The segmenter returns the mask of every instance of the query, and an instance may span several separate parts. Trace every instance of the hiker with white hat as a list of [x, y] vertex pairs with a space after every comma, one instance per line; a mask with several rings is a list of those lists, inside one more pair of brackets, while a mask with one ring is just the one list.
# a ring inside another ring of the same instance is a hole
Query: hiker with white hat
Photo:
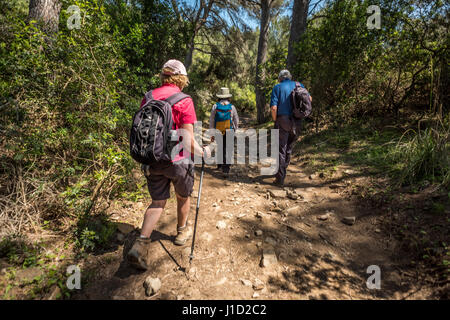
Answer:
[[[219, 159], [218, 169], [222, 169], [223, 174], [224, 172], [225, 177], [229, 174], [231, 165], [229, 160], [230, 154], [227, 158], [226, 145], [226, 134], [227, 130], [237, 130], [239, 125], [239, 119], [237, 111], [234, 105], [229, 101], [232, 95], [227, 87], [222, 87], [216, 95], [219, 100], [212, 107], [210, 119], [210, 124], [209, 128], [218, 130], [222, 133], [223, 137], [222, 141], [223, 159]], [[214, 142], [215, 138], [213, 135], [210, 141]]]
[[[153, 135], [154, 139], [149, 140], [153, 145], [150, 151], [155, 155], [159, 149], [161, 158], [166, 155], [163, 151], [167, 149], [164, 145], [164, 141], [158, 138], [166, 138], [165, 134], [157, 135], [166, 129], [172, 131], [183, 129], [187, 134], [185, 139], [178, 140], [179, 153], [175, 152], [174, 158], [169, 152], [171, 157], [166, 161], [156, 160], [156, 156], [146, 159], [134, 158], [138, 161], [142, 159], [142, 169], [147, 180], [147, 186], [152, 199], [150, 206], [146, 209], [140, 235], [127, 255], [129, 263], [137, 268], [146, 270], [150, 267], [151, 261], [152, 242], [150, 237], [165, 207], [167, 201], [170, 197], [170, 184], [174, 186], [177, 203], [177, 233], [174, 239], [174, 244], [184, 246], [192, 236], [192, 229], [188, 221], [190, 209], [190, 196], [193, 191], [194, 181], [194, 166], [191, 158], [193, 154], [206, 158], [210, 158], [211, 152], [208, 146], [201, 147], [194, 138], [193, 126], [197, 119], [193, 101], [191, 97], [181, 92], [189, 83], [185, 67], [182, 62], [173, 59], [164, 63], [160, 76], [161, 86], [146, 93], [142, 101], [140, 110], [146, 110], [146, 114], [150, 114], [156, 110], [166, 110], [168, 116], [160, 116], [151, 118], [145, 117], [141, 118], [133, 128], [142, 128], [146, 131], [140, 135], [136, 135], [136, 139]], [[132, 143], [132, 151], [143, 145], [147, 145], [147, 140], [146, 143]], [[159, 108], [149, 108], [150, 104]]]

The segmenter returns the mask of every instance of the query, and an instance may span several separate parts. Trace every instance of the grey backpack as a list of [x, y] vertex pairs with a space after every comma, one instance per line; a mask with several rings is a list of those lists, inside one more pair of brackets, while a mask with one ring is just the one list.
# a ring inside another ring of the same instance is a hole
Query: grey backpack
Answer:
[[298, 82], [296, 82], [296, 86], [291, 93], [291, 100], [293, 107], [293, 114], [294, 118], [301, 119], [308, 117], [311, 114], [312, 108], [310, 96], [307, 90]]
[[182, 100], [191, 96], [179, 92], [163, 100], [154, 100], [152, 94], [151, 90], [145, 94], [146, 103], [134, 114], [130, 135], [130, 154], [138, 163], [149, 165], [162, 162], [167, 162], [171, 161], [171, 152], [173, 148], [179, 142], [171, 136], [175, 134], [173, 126], [172, 113], [172, 106]]

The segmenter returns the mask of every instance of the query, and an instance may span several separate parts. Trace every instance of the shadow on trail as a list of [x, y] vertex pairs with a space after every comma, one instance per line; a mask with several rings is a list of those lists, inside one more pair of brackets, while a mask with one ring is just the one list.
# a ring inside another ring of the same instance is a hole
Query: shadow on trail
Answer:
[[[258, 220], [240, 219], [238, 223], [249, 234], [253, 234], [257, 230], [263, 230], [263, 237], [251, 236], [250, 241], [262, 241], [263, 247], [268, 245], [266, 241], [268, 237], [276, 240], [275, 251], [278, 258], [278, 265], [283, 268], [274, 276], [270, 275], [267, 280], [269, 292], [276, 294], [280, 292], [291, 293], [312, 299], [361, 299], [362, 296], [368, 298], [395, 299], [394, 293], [399, 292], [404, 293], [409, 291], [413, 284], [401, 281], [392, 274], [396, 269], [396, 252], [391, 250], [385, 252], [372, 244], [380, 239], [373, 239], [371, 234], [359, 236], [359, 231], [354, 231], [344, 226], [323, 229], [313, 221], [308, 221], [309, 227], [300, 224], [300, 217], [292, 217], [290, 221], [282, 222], [280, 218], [274, 217], [275, 223], [268, 225]], [[369, 265], [379, 265], [382, 271], [382, 290], [369, 290], [365, 284], [370, 275], [366, 272]], [[235, 236], [232, 241], [238, 243], [242, 251], [249, 247], [249, 239], [239, 236]], [[263, 249], [259, 247], [256, 251], [252, 249], [247, 251], [257, 262], [262, 256]], [[351, 233], [350, 237], [339, 237], [339, 242], [337, 234], [345, 234], [345, 232]], [[265, 273], [265, 268], [255, 266], [258, 273]], [[354, 239], [358, 239], [359, 243], [353, 243]], [[309, 215], [309, 213], [302, 213], [302, 215]], [[330, 202], [324, 205], [331, 206]]]
[[[383, 215], [387, 205], [373, 203], [364, 199], [343, 196], [331, 198], [329, 186], [342, 183], [342, 188], [346, 188], [345, 181], [372, 176], [367, 170], [336, 177], [309, 180], [305, 173], [314, 169], [303, 167], [294, 156], [291, 164], [297, 171], [290, 174], [286, 187], [305, 189], [310, 188], [323, 189], [320, 201], [295, 202], [285, 199], [291, 207], [299, 205], [299, 212], [285, 216], [272, 212], [269, 220], [257, 219], [252, 215], [258, 210], [268, 213], [274, 208], [263, 198], [269, 188], [273, 190], [273, 177], [259, 175], [259, 168], [255, 166], [232, 165], [230, 177], [224, 179], [222, 172], [212, 165], [205, 166], [205, 177], [211, 192], [210, 201], [225, 200], [222, 210], [237, 213], [246, 208], [241, 205], [227, 206], [227, 192], [231, 193], [232, 188], [240, 189], [238, 183], [247, 184], [248, 194], [237, 193], [238, 197], [247, 196], [251, 198], [251, 211], [244, 217], [226, 223], [235, 224], [229, 234], [222, 234], [211, 226], [207, 229], [216, 239], [213, 248], [201, 237], [204, 225], [199, 226], [197, 253], [202, 253], [206, 256], [196, 260], [198, 272], [208, 273], [228, 268], [240, 272], [239, 276], [260, 277], [268, 270], [259, 266], [262, 253], [262, 246], [267, 244], [267, 236], [275, 240], [274, 250], [278, 260], [276, 274], [268, 274], [266, 285], [269, 299], [273, 296], [287, 296], [291, 299], [301, 298], [320, 299], [399, 299], [398, 293], [405, 299], [418, 284], [402, 276], [400, 271], [414, 272], [414, 267], [404, 264], [409, 255], [395, 245], [394, 239], [379, 225], [383, 232], [375, 233], [374, 221]], [[168, 228], [167, 222], [158, 225], [151, 238], [156, 251], [161, 250], [151, 264], [150, 272], [142, 272], [130, 267], [126, 261], [126, 256], [138, 234], [134, 231], [127, 236], [119, 266], [112, 274], [104, 276], [102, 281], [96, 282], [94, 286], [104, 286], [98, 297], [110, 297], [118, 292], [126, 298], [145, 298], [142, 287], [145, 276], [163, 274], [170, 277], [171, 271], [185, 271], [183, 258], [177, 259], [182, 250], [169, 245], [164, 241], [173, 241], [173, 237], [159, 231]], [[316, 160], [324, 162], [326, 167], [342, 164], [351, 168], [355, 163], [352, 158], [356, 154], [340, 154], [332, 161], [320, 152], [335, 148], [349, 148], [353, 138], [339, 136], [335, 138], [330, 131], [316, 135], [317, 139], [327, 140], [321, 145], [301, 149], [302, 154], [318, 153]], [[365, 284], [368, 278], [367, 267], [371, 265], [377, 265], [381, 268], [382, 290], [369, 290]], [[344, 225], [339, 219], [345, 215], [355, 215], [357, 223], [353, 226]], [[336, 215], [325, 222], [318, 221], [317, 216], [328, 210], [334, 210]], [[213, 291], [208, 294], [203, 290], [199, 297], [222, 297], [231, 294]], [[201, 223], [216, 223], [218, 217], [202, 213]], [[209, 289], [212, 282], [216, 280], [216, 274], [209, 277], [211, 282], [197, 289]], [[225, 248], [229, 240], [230, 250], [218, 254], [219, 247]], [[263, 230], [263, 237], [254, 236], [256, 230]], [[205, 201], [202, 196], [201, 209], [206, 210]], [[196, 166], [196, 183], [201, 172]], [[201, 268], [201, 261], [205, 262], [206, 271]], [[177, 279], [177, 285], [174, 290], [178, 290], [181, 280]], [[295, 150], [304, 145], [300, 142]], [[197, 197], [197, 188], [192, 196]], [[252, 184], [259, 187], [252, 190]], [[267, 202], [263, 207], [261, 201]], [[206, 265], [207, 260], [213, 262]]]
[[167, 254], [170, 257], [177, 267], [177, 270], [184, 272], [186, 271], [186, 268], [181, 266], [171, 253], [168, 250], [160, 240], [158, 240], [161, 246]]

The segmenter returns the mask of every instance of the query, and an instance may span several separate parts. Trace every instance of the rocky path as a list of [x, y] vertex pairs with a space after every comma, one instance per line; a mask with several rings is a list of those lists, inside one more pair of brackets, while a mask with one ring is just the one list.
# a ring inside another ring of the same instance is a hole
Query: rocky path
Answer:
[[[273, 178], [259, 178], [259, 166], [234, 165], [230, 178], [226, 179], [212, 166], [206, 166], [198, 225], [194, 261], [189, 265], [190, 244], [184, 248], [173, 245], [176, 226], [176, 204], [174, 196], [170, 199], [155, 231], [152, 236], [153, 242], [152, 266], [147, 272], [141, 272], [129, 267], [124, 258], [138, 232], [146, 205], [142, 203], [117, 203], [110, 208], [111, 219], [121, 223], [117, 250], [90, 258], [83, 268], [88, 275], [89, 281], [75, 298], [90, 299], [415, 299], [426, 298], [429, 292], [425, 289], [416, 288], [410, 274], [401, 267], [409, 261], [398, 255], [398, 243], [381, 229], [382, 216], [377, 208], [368, 207], [351, 196], [351, 189], [359, 175], [350, 168], [339, 167], [331, 181], [306, 170], [297, 159], [293, 159], [286, 182], [286, 187], [282, 189], [271, 185]], [[368, 289], [366, 282], [370, 275], [366, 269], [373, 264], [381, 269], [381, 289]], [[156, 294], [147, 297], [143, 283], [148, 276], [161, 279], [162, 287]], [[198, 186], [199, 170], [196, 170], [196, 179], [191, 212], [193, 222]]]

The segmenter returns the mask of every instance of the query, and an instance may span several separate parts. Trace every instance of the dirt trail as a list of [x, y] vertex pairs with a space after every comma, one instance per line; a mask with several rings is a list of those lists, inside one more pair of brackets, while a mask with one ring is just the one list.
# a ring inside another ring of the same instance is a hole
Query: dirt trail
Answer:
[[[178, 247], [173, 244], [176, 226], [176, 202], [172, 196], [152, 236], [153, 242], [152, 266], [146, 273], [135, 270], [129, 266], [124, 258], [140, 228], [146, 203], [116, 203], [110, 210], [112, 219], [133, 226], [135, 230], [127, 234], [123, 244], [118, 246], [116, 250], [92, 258], [86, 263], [85, 272], [89, 274], [89, 281], [75, 299], [352, 299], [421, 299], [430, 296], [430, 288], [416, 288], [409, 272], [402, 267], [409, 261], [399, 255], [398, 244], [380, 229], [380, 210], [363, 205], [351, 196], [351, 186], [359, 177], [351, 168], [339, 167], [332, 180], [326, 180], [308, 171], [294, 158], [289, 168], [285, 189], [272, 186], [273, 178], [260, 178], [258, 166], [234, 165], [230, 176], [227, 180], [212, 166], [206, 166], [194, 259], [189, 267], [190, 241], [187, 247]], [[381, 290], [368, 289], [365, 282], [370, 275], [366, 271], [371, 264], [381, 268]], [[146, 297], [143, 282], [150, 275], [161, 278], [162, 287], [159, 293], [152, 297]], [[192, 200], [191, 222], [194, 218], [199, 175], [196, 169], [196, 181]], [[341, 219], [348, 216], [357, 217], [353, 225], [344, 224]], [[270, 265], [261, 268], [262, 252]]]

